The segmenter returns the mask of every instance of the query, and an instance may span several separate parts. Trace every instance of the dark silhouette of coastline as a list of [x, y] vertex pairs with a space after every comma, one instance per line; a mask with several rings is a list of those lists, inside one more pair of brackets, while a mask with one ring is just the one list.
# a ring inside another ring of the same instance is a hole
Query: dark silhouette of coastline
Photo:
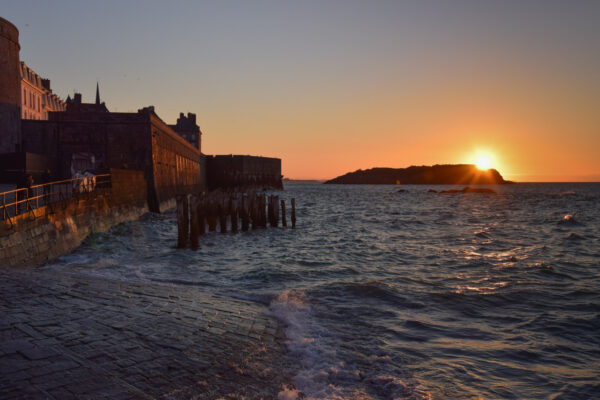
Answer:
[[374, 168], [366, 170], [358, 170], [335, 178], [325, 182], [327, 184], [443, 184], [462, 185], [493, 184], [503, 184], [514, 183], [504, 179], [496, 169], [481, 170], [472, 164], [447, 164], [445, 165], [423, 166], [411, 166], [407, 168]]

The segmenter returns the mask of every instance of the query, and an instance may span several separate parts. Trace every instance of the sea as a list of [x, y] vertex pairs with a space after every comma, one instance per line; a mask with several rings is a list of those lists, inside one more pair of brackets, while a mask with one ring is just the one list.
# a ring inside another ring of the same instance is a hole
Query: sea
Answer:
[[[184, 286], [265, 304], [269, 313], [284, 322], [287, 348], [296, 365], [292, 388], [282, 388], [280, 399], [600, 399], [600, 183], [539, 183], [490, 186], [497, 194], [469, 193], [439, 194], [451, 186], [395, 185], [332, 185], [290, 182], [277, 194], [288, 203], [288, 227], [260, 229], [233, 234], [209, 233], [201, 237], [198, 251], [175, 249], [177, 233], [175, 213], [147, 214], [137, 221], [122, 224], [105, 233], [91, 235], [78, 250], [42, 268], [154, 285]], [[293, 197], [297, 205], [297, 227], [290, 228], [289, 203]]]

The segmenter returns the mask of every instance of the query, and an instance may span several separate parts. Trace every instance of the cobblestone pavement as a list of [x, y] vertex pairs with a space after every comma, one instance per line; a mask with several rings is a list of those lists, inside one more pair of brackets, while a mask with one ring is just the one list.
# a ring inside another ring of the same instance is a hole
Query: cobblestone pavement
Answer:
[[110, 399], [144, 399], [151, 398], [184, 399], [276, 398], [283, 385], [289, 383], [293, 364], [285, 355], [282, 330], [277, 321], [267, 316], [263, 305], [209, 294], [195, 288], [140, 285], [39, 269], [17, 270], [0, 269], [0, 398], [69, 399], [73, 398]]

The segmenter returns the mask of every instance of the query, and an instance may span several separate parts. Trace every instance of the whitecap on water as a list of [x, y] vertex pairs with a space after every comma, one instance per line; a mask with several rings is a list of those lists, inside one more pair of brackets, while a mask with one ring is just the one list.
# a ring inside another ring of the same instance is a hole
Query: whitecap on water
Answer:
[[[283, 387], [278, 396], [278, 400], [289, 400], [304, 399], [308, 400], [325, 399], [343, 399], [366, 400], [380, 398], [409, 399], [429, 399], [431, 395], [414, 384], [405, 381], [399, 377], [388, 374], [361, 372], [353, 362], [344, 360], [342, 355], [336, 351], [335, 344], [340, 341], [325, 327], [318, 324], [312, 314], [311, 305], [304, 292], [297, 290], [286, 290], [274, 298], [269, 307], [271, 314], [285, 323], [286, 343], [293, 357], [297, 359], [300, 367], [293, 380], [295, 388]], [[367, 364], [386, 364], [390, 362], [390, 356], [385, 355], [366, 357]]]

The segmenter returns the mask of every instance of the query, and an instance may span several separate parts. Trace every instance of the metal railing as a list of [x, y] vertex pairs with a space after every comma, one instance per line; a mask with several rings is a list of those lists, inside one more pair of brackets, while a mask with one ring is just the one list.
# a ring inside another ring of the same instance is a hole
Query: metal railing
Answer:
[[70, 198], [76, 197], [102, 189], [106, 189], [111, 187], [111, 174], [103, 174], [63, 180], [39, 185], [35, 185], [28, 188], [20, 188], [13, 190], [0, 193], [0, 220], [7, 220], [12, 223], [12, 218], [23, 214], [30, 213], [41, 206], [51, 205]]

